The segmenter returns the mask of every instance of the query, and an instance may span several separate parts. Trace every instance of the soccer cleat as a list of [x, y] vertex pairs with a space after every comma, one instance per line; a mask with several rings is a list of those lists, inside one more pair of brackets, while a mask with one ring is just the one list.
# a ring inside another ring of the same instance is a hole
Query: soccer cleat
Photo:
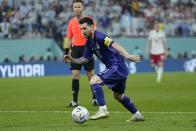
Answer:
[[131, 117], [132, 118], [126, 121], [129, 123], [133, 122], [137, 122], [144, 121], [145, 120], [144, 116], [141, 114], [135, 114]]
[[106, 111], [100, 110], [96, 112], [93, 116], [89, 117], [90, 120], [95, 120], [103, 118], [106, 118], [110, 116], [108, 111]]
[[73, 108], [78, 106], [80, 105], [72, 100], [66, 107], [73, 107]]
[[157, 83], [161, 83], [161, 80], [159, 79], [157, 79]]
[[98, 106], [98, 104], [97, 99], [92, 99], [92, 102], [93, 106]]
[[157, 83], [161, 83], [161, 78], [159, 76], [156, 81]]

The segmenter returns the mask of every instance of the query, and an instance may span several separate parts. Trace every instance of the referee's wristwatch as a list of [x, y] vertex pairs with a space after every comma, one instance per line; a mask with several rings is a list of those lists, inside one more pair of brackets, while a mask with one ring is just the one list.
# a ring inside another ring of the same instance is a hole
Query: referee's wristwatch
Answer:
[[69, 48], [65, 48], [64, 51], [64, 55], [68, 55], [70, 49]]

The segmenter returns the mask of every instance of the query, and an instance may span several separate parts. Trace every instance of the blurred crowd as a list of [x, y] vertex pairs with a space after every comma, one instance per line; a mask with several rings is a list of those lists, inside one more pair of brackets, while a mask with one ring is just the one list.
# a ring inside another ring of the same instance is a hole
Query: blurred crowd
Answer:
[[[103, 31], [110, 36], [115, 37], [123, 36], [136, 37], [147, 36], [148, 32], [152, 27], [152, 23], [154, 19], [158, 19], [163, 22], [163, 28], [168, 36], [184, 36], [182, 37], [196, 36], [196, 4], [195, 0], [84, 0], [85, 6], [85, 10], [84, 14], [91, 16], [96, 20], [99, 30]], [[63, 36], [66, 35], [68, 20], [73, 16], [72, 7], [72, 0], [0, 0], [0, 38], [11, 38], [13, 39], [22, 38], [26, 39], [31, 38], [43, 38], [43, 37], [56, 39], [54, 40], [58, 41], [62, 41]]]

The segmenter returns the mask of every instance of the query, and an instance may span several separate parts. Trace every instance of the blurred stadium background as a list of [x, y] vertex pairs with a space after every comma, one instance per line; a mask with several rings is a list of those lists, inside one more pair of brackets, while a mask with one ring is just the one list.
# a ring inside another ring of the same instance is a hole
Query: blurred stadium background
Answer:
[[[196, 77], [195, 73], [196, 69], [196, 0], [84, 0], [85, 4], [85, 14], [91, 16], [96, 20], [98, 29], [106, 33], [128, 50], [129, 53], [141, 55], [143, 59], [140, 64], [128, 63], [130, 71], [130, 76], [128, 86], [131, 88], [127, 91], [133, 98], [144, 113], [152, 121], [144, 124], [134, 125], [133, 129], [140, 131], [148, 129], [157, 130], [177, 130], [175, 131], [195, 130], [196, 123], [196, 97]], [[114, 111], [112, 119], [100, 121], [98, 122], [99, 126], [94, 122], [88, 122], [86, 126], [78, 126], [71, 122], [70, 113], [72, 109], [66, 109], [65, 105], [70, 100], [71, 82], [69, 67], [63, 61], [63, 51], [68, 21], [72, 16], [72, 0], [0, 0], [0, 130], [67, 130], [112, 130], [116, 128], [130, 130], [129, 127], [122, 122], [124, 117], [126, 117], [125, 110], [117, 106], [106, 89], [106, 97], [108, 100], [110, 110]], [[149, 59], [146, 53], [146, 44], [148, 32], [152, 29], [152, 24], [154, 19], [158, 19], [162, 21], [162, 29], [166, 32], [168, 39], [168, 49], [169, 53], [168, 58], [165, 63], [165, 69], [166, 73], [161, 84], [157, 85], [154, 79], [155, 75], [147, 72], [152, 72], [150, 65]], [[85, 105], [91, 112], [97, 109], [91, 106], [89, 100], [86, 96], [90, 96], [89, 88], [81, 89], [81, 104]], [[96, 60], [95, 67], [95, 71], [98, 72], [104, 67]], [[89, 87], [87, 79], [84, 75], [81, 82], [81, 86]], [[120, 110], [120, 114], [114, 112]], [[161, 114], [155, 112], [163, 112]], [[120, 119], [120, 124], [117, 119]], [[177, 112], [172, 114], [171, 112]]]

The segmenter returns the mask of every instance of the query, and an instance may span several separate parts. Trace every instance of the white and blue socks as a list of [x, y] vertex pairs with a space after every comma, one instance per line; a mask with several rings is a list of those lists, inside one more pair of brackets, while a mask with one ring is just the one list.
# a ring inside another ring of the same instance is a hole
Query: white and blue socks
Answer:
[[138, 111], [133, 102], [132, 103], [132, 99], [131, 101], [130, 98], [124, 95], [123, 97], [119, 102], [128, 110], [133, 114], [134, 114]]
[[91, 85], [93, 92], [96, 98], [99, 105], [100, 106], [105, 106], [105, 102], [104, 93], [102, 88], [100, 84], [94, 84], [92, 85]]

